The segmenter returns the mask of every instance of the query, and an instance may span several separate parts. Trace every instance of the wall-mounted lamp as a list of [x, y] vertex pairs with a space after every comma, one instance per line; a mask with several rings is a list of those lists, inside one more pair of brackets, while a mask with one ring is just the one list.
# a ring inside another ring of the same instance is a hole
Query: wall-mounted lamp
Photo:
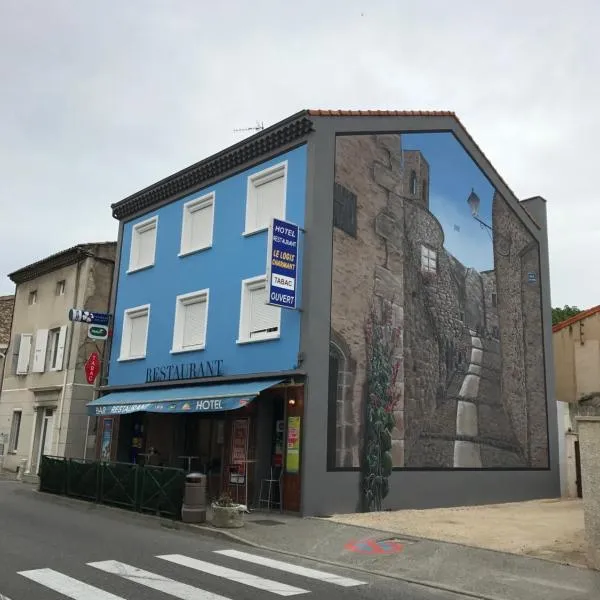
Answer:
[[479, 197], [474, 191], [473, 187], [467, 201], [473, 218], [479, 223], [482, 228], [486, 228], [488, 230], [500, 241], [504, 242], [504, 246], [506, 249], [506, 254], [498, 248], [498, 253], [503, 256], [509, 256], [511, 243], [511, 240], [507, 238], [498, 232], [490, 225], [484, 222], [479, 216], [479, 210], [481, 202]]
[[295, 406], [296, 404], [296, 400], [294, 398], [290, 398], [288, 401], [288, 405], [291, 406]]

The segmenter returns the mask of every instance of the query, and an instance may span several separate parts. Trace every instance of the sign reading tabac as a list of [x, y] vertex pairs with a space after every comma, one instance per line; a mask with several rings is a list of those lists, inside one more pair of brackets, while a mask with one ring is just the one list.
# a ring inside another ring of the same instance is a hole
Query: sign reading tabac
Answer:
[[294, 224], [274, 218], [269, 231], [269, 239], [267, 249], [267, 275], [268, 297], [267, 304], [289, 309], [295, 309], [297, 302], [297, 271], [299, 227]]

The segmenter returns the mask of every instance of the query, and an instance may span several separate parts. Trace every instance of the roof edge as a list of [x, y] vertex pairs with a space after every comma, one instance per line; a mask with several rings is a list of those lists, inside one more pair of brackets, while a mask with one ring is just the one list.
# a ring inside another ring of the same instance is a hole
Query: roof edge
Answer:
[[600, 304], [591, 308], [581, 312], [559, 323], [555, 324], [552, 328], [552, 332], [555, 333], [567, 327], [572, 325], [577, 322], [600, 312]]

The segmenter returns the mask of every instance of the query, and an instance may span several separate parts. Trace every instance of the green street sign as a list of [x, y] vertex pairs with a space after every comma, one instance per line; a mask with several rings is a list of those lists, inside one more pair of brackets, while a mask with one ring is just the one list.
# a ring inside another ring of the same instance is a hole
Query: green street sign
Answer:
[[88, 327], [88, 338], [98, 340], [103, 340], [107, 339], [108, 335], [108, 327], [104, 325], [96, 325], [90, 324]]

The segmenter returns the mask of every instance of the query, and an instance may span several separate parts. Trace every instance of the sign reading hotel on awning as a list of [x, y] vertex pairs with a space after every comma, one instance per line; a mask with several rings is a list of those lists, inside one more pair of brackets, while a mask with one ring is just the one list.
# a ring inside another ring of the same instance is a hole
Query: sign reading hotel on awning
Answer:
[[267, 281], [268, 297], [267, 304], [289, 309], [296, 309], [297, 299], [297, 268], [299, 227], [295, 224], [274, 218], [269, 231], [269, 237], [267, 249]]
[[102, 406], [90, 406], [92, 415], [99, 416], [120, 415], [138, 412], [167, 413], [189, 413], [216, 412], [234, 410], [242, 407], [249, 403], [254, 398], [212, 398], [193, 400], [183, 400], [137, 403], [124, 403]]

